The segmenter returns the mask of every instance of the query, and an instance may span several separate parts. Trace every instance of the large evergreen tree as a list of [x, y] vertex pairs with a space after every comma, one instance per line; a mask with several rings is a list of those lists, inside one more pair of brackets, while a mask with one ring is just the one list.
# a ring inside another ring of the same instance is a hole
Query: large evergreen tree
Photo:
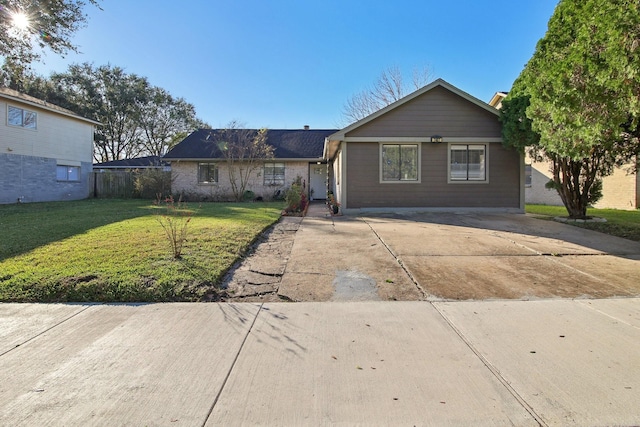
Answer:
[[521, 148], [530, 147], [535, 154], [551, 160], [553, 176], [551, 186], [557, 190], [571, 218], [585, 218], [588, 205], [598, 199], [601, 189], [601, 178], [611, 173], [614, 166], [622, 165], [637, 156], [639, 147], [638, 134], [640, 115], [640, 3], [636, 0], [561, 0], [549, 22], [547, 34], [538, 42], [536, 51], [517, 80], [503, 104], [502, 120], [504, 125], [503, 135], [506, 144]]

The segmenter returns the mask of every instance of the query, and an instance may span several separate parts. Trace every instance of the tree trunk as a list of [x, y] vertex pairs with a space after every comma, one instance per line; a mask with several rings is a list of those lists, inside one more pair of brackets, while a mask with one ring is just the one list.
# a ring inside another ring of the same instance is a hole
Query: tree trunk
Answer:
[[587, 159], [576, 161], [566, 157], [553, 157], [553, 166], [554, 186], [558, 192], [567, 211], [571, 219], [585, 219], [588, 205], [590, 200], [589, 193], [596, 176], [592, 172], [594, 168], [590, 168]]

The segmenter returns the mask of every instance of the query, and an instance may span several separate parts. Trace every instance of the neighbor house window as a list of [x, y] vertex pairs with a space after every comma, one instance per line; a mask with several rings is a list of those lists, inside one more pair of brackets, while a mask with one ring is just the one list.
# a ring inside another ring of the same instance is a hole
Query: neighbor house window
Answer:
[[486, 170], [486, 145], [482, 144], [451, 144], [450, 149], [449, 176], [450, 181], [487, 181]]
[[8, 108], [8, 121], [9, 125], [22, 127], [32, 129], [36, 129], [37, 116], [36, 112], [31, 111], [16, 107], [10, 106]]
[[80, 167], [76, 166], [58, 165], [56, 171], [56, 175], [57, 181], [80, 181]]
[[265, 163], [263, 177], [264, 175], [264, 186], [280, 186], [284, 185], [285, 181], [285, 163]]
[[530, 164], [525, 164], [525, 187], [531, 187], [532, 185], [532, 165]]
[[381, 182], [395, 182], [412, 181], [417, 182], [419, 179], [419, 146], [416, 144], [381, 144]]
[[198, 163], [198, 183], [218, 183], [218, 169], [216, 163]]

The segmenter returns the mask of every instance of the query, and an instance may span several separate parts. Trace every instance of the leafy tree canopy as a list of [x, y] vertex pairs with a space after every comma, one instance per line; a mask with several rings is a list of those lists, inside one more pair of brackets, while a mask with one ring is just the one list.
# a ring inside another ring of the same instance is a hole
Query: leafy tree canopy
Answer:
[[175, 98], [164, 89], [151, 85], [147, 78], [130, 73], [119, 67], [109, 65], [95, 66], [88, 63], [71, 65], [67, 71], [62, 73], [54, 73], [48, 78], [37, 76], [31, 76], [24, 81], [21, 90], [28, 94], [68, 109], [102, 124], [96, 128], [94, 146], [94, 159], [98, 162], [103, 162], [146, 155], [161, 156], [195, 129], [209, 126], [196, 117], [195, 107], [181, 98]]
[[48, 0], [44, 1], [32, 0], [0, 0], [0, 54], [7, 62], [20, 66], [25, 66], [40, 58], [43, 50], [48, 49], [59, 55], [63, 55], [70, 51], [76, 51], [77, 47], [71, 41], [72, 36], [87, 23], [87, 16], [83, 11], [88, 2], [99, 8], [99, 0]]

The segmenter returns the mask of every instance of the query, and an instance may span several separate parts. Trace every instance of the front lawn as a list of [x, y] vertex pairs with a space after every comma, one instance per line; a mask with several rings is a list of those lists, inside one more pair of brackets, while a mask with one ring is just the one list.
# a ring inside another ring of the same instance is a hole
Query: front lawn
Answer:
[[158, 220], [158, 214], [165, 211], [147, 201], [135, 200], [93, 200], [84, 201], [9, 205], [0, 205], [0, 301], [41, 302], [109, 302], [196, 301], [218, 298], [218, 287], [224, 274], [247, 249], [259, 234], [277, 220], [283, 207], [281, 203], [213, 203], [191, 204], [186, 207], [194, 212], [187, 227], [188, 233], [181, 259], [174, 260], [168, 240]]
[[[610, 209], [596, 209], [590, 208], [587, 212], [588, 216], [604, 218], [608, 221], [603, 223], [595, 222], [577, 223], [571, 222], [571, 224], [577, 226], [636, 241], [640, 241], [640, 210], [631, 211]], [[527, 204], [526, 207], [526, 212], [548, 218], [557, 217], [567, 217], [567, 212], [563, 206], [531, 205]]]

